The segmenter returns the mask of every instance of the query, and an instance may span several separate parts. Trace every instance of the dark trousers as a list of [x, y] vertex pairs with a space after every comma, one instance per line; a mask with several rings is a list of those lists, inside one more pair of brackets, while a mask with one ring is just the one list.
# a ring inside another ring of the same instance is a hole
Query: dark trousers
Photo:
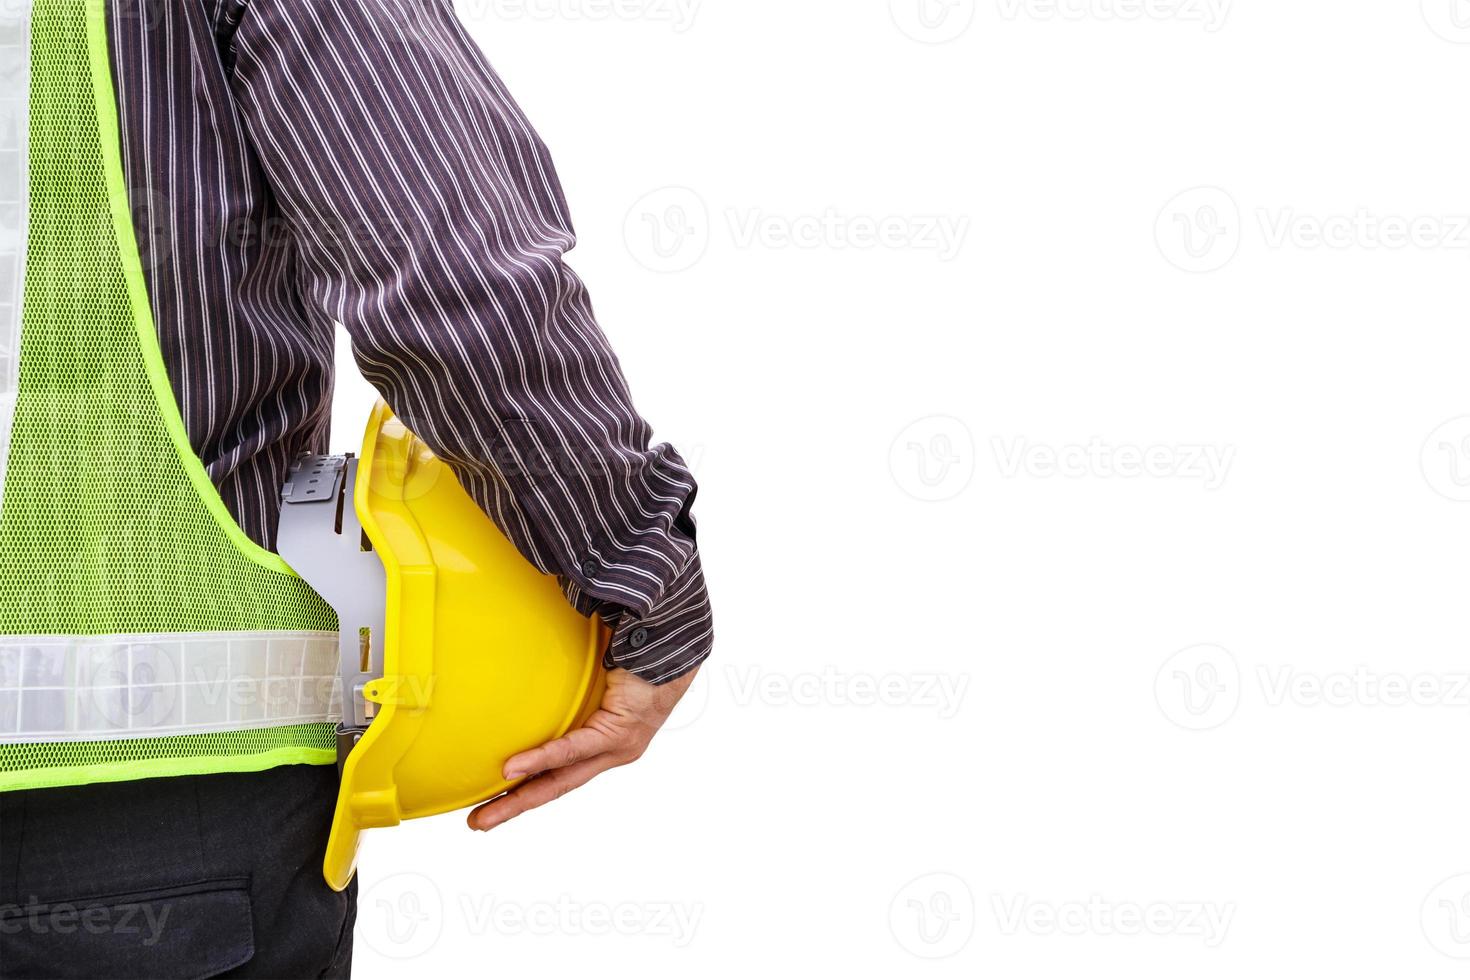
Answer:
[[0, 793], [0, 978], [81, 977], [138, 978], [264, 977], [285, 979], [350, 976], [352, 932], [356, 913], [356, 883], [342, 895], [331, 891], [322, 879], [321, 867], [338, 785], [335, 766], [286, 766], [260, 773], [197, 776]]

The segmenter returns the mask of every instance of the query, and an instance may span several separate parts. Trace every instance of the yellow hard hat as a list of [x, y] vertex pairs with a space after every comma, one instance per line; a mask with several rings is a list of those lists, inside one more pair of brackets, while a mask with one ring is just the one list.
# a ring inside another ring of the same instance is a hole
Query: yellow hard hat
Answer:
[[362, 831], [478, 804], [512, 787], [501, 775], [507, 758], [578, 728], [600, 704], [605, 678], [600, 657], [609, 636], [599, 619], [581, 616], [568, 602], [554, 577], [542, 574], [523, 557], [461, 487], [456, 475], [379, 402], [370, 419], [360, 457], [301, 457], [283, 493], [280, 552], [339, 612], [342, 655], [341, 785], [324, 864], [326, 882], [340, 892], [351, 881]]

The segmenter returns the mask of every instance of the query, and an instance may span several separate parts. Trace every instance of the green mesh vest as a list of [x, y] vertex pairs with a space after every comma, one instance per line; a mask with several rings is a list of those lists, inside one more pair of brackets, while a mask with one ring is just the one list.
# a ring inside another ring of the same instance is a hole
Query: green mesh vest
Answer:
[[334, 762], [337, 655], [335, 614], [278, 557], [254, 545], [231, 519], [187, 438], [158, 347], [124, 185], [102, 0], [11, 0], [0, 12], [0, 472], [0, 790], [199, 773], [259, 770], [282, 764]]

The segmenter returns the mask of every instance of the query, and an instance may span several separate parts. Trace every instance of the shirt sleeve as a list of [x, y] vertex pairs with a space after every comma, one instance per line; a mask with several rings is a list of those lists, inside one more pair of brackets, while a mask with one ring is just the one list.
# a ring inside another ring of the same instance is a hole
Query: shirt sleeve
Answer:
[[576, 243], [566, 204], [546, 148], [455, 16], [448, 0], [250, 0], [224, 50], [239, 111], [289, 231], [287, 242], [307, 307], [345, 326], [359, 366], [400, 418], [455, 470], [467, 491], [536, 567], [558, 577], [569, 600], [584, 614], [601, 616], [615, 631], [605, 661], [659, 684], [685, 674], [709, 656], [712, 620], [690, 509], [697, 487], [685, 462], [669, 444], [650, 446], [651, 427], [635, 410], [619, 363], [594, 317], [587, 290], [562, 258]]

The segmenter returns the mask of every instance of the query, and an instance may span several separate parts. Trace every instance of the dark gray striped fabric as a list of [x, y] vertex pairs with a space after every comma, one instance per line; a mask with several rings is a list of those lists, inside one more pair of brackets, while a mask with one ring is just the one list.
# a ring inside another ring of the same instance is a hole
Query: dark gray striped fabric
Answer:
[[616, 358], [595, 321], [586, 288], [562, 260], [576, 239], [547, 150], [454, 15], [450, 0], [110, 0], [113, 58], [128, 182], [162, 348], [190, 437], [232, 512], [253, 539], [272, 545], [286, 461], [299, 452], [324, 450], [328, 434], [335, 322], [346, 326], [358, 364], [401, 419], [455, 469], [468, 491], [536, 566], [559, 577], [572, 604], [616, 627], [607, 661], [659, 683], [684, 674], [707, 656], [712, 642], [711, 616], [690, 513], [696, 482], [672, 446], [650, 446], [650, 426], [636, 413]]

